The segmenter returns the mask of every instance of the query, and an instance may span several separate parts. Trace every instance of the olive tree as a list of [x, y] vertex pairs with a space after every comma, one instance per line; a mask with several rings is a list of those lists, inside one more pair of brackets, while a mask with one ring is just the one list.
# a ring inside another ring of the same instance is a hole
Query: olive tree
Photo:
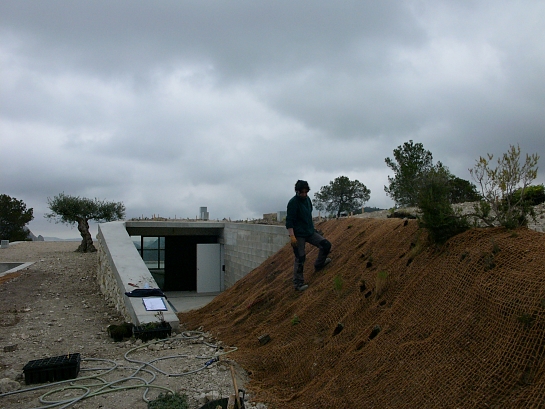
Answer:
[[120, 202], [108, 202], [101, 200], [84, 198], [66, 195], [62, 193], [54, 197], [46, 199], [51, 213], [45, 214], [45, 217], [56, 222], [71, 225], [77, 224], [78, 229], [82, 237], [82, 241], [77, 250], [79, 252], [93, 252], [97, 251], [93, 244], [93, 240], [89, 231], [89, 220], [93, 220], [99, 223], [104, 222], [108, 222], [122, 219], [125, 215], [125, 206]]
[[362, 183], [357, 180], [351, 181], [347, 176], [341, 176], [332, 181], [329, 185], [321, 187], [319, 191], [314, 194], [315, 200], [315, 207], [319, 210], [326, 210], [331, 213], [336, 213], [338, 218], [342, 212], [350, 213], [359, 209], [370, 199], [370, 190]]

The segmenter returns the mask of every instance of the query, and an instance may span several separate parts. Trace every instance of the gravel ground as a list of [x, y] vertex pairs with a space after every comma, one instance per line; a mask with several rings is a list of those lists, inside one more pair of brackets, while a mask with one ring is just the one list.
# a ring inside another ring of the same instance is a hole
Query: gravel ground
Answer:
[[[0, 277], [0, 393], [0, 408], [30, 408], [46, 406], [45, 401], [59, 402], [65, 400], [72, 402], [68, 407], [84, 409], [97, 408], [123, 408], [142, 409], [148, 406], [145, 399], [153, 399], [167, 390], [187, 395], [190, 409], [199, 408], [209, 401], [227, 397], [234, 393], [231, 371], [233, 366], [238, 388], [244, 389], [247, 377], [243, 369], [229, 358], [230, 347], [222, 346], [220, 341], [211, 339], [206, 333], [178, 333], [164, 341], [144, 343], [130, 338], [122, 342], [114, 342], [107, 333], [108, 325], [122, 323], [122, 318], [104, 299], [96, 283], [97, 255], [76, 253], [78, 242], [25, 242], [13, 244], [5, 249], [0, 249], [0, 262], [36, 262], [23, 270]], [[25, 384], [23, 368], [28, 361], [79, 353], [82, 360], [76, 389], [68, 388], [69, 384]], [[246, 408], [266, 408], [263, 404], [251, 402], [251, 397], [246, 395]], [[93, 396], [77, 401], [89, 389]], [[213, 357], [219, 357], [219, 361], [205, 365]], [[115, 381], [123, 381], [113, 386], [108, 384]], [[100, 388], [108, 393], [96, 394]], [[41, 389], [27, 390], [37, 385]], [[146, 384], [151, 386], [146, 395]], [[156, 360], [162, 357], [171, 357], [163, 360]]]

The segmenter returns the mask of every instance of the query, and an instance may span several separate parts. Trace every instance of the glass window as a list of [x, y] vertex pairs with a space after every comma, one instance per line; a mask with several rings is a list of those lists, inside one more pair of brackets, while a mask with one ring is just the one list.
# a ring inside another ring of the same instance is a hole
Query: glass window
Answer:
[[165, 237], [141, 237], [141, 246], [140, 253], [148, 269], [164, 269], [165, 247]]

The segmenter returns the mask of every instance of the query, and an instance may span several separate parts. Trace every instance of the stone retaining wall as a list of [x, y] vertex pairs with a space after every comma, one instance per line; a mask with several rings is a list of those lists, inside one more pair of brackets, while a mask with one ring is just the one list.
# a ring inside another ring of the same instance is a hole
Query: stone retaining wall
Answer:
[[[528, 224], [528, 228], [539, 232], [545, 232], [545, 203], [543, 203], [534, 207], [534, 210], [537, 216], [535, 221], [530, 219]], [[364, 218], [387, 218], [391, 214], [391, 210], [383, 210], [379, 211], [366, 213], [353, 216], [353, 217]], [[461, 209], [462, 214], [468, 214], [474, 212], [474, 202], [465, 202], [467, 203], [456, 204], [452, 206], [456, 209]], [[397, 211], [403, 211], [413, 215], [418, 215], [419, 208], [413, 207], [409, 208], [397, 209]], [[479, 222], [477, 219], [477, 225]]]
[[98, 260], [98, 270], [97, 277], [99, 286], [101, 291], [108, 303], [110, 303], [123, 317], [128, 323], [132, 320], [125, 304], [124, 295], [120, 292], [117, 280], [111, 269], [111, 265], [106, 252], [104, 249], [103, 240], [97, 240]]

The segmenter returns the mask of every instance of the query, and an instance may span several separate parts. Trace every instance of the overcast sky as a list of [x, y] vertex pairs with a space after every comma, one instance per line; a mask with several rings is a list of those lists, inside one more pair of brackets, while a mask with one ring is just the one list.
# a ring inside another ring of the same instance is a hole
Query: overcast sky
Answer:
[[505, 0], [400, 1], [374, 0], [333, 1], [313, 0], [202, 0], [140, 1], [136, 0], [42, 1], [1, 0], [0, 11], [0, 192], [24, 201], [36, 216], [29, 226], [35, 235], [78, 238], [78, 230], [48, 222], [43, 216], [47, 211], [47, 198], [61, 194], [124, 202], [127, 218], [142, 216], [193, 217], [206, 205], [212, 219], [246, 219], [285, 209], [297, 178], [309, 181], [312, 194], [340, 175], [361, 181], [372, 191], [368, 206], [388, 208], [394, 204], [383, 191], [391, 172], [384, 160], [406, 141], [419, 142], [458, 177], [471, 181], [469, 170], [479, 157], [491, 153], [497, 157], [518, 143], [523, 153], [541, 155], [537, 184], [545, 181], [545, 1]]

